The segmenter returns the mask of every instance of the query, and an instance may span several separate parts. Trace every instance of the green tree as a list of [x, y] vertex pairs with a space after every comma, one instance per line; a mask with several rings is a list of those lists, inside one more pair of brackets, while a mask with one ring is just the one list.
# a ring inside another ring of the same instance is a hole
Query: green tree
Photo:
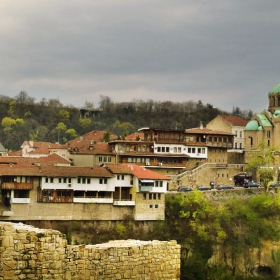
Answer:
[[84, 129], [85, 129], [89, 128], [92, 122], [90, 118], [87, 118], [83, 119], [79, 119], [79, 125]]
[[123, 139], [128, 135], [134, 131], [134, 126], [129, 122], [125, 122], [121, 123], [118, 119], [113, 125], [114, 130], [115, 130], [117, 135], [122, 137]]
[[75, 129], [70, 129], [66, 130], [66, 132], [67, 136], [68, 134], [68, 139], [70, 139], [70, 140], [78, 137], [78, 135]]
[[60, 138], [61, 134], [65, 132], [67, 128], [65, 124], [61, 122], [59, 123], [58, 124], [55, 129], [57, 131], [58, 135], [58, 142], [60, 142]]
[[63, 118], [65, 120], [69, 120], [70, 119], [70, 115], [69, 111], [65, 110], [66, 109], [61, 109], [60, 111], [59, 109], [59, 114], [61, 118]]
[[262, 142], [261, 142], [258, 147], [258, 151], [253, 151], [251, 152], [252, 158], [247, 165], [245, 169], [245, 171], [247, 171], [255, 173], [260, 179], [264, 187], [266, 188], [268, 187], [268, 183], [273, 179], [274, 170], [273, 169], [274, 159], [274, 155], [277, 150], [275, 147], [271, 147], [266, 144], [268, 143]]
[[8, 131], [12, 129], [12, 127], [16, 124], [16, 120], [12, 118], [8, 117], [6, 117], [2, 119], [2, 123], [1, 123], [4, 128], [4, 131]]
[[107, 130], [103, 135], [103, 136], [101, 140], [103, 142], [110, 142], [111, 140], [111, 134], [109, 130]]

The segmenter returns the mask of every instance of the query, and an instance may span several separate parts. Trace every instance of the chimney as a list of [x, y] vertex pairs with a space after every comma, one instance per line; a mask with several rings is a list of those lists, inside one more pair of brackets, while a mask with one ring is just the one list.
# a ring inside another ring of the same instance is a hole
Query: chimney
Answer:
[[203, 125], [201, 121], [200, 124], [200, 129], [203, 129]]

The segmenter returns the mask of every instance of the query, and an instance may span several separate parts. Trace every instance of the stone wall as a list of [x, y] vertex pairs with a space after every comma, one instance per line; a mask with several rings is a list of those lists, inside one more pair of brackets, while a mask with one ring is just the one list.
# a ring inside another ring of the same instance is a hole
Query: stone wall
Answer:
[[56, 280], [65, 279], [69, 280], [84, 279], [96, 280], [103, 279], [143, 279], [147, 280], [152, 279], [180, 279], [180, 246], [174, 241], [150, 241], [126, 240], [112, 241], [104, 244], [94, 245], [80, 245], [78, 246], [68, 245], [64, 235], [58, 231], [53, 230], [39, 229], [19, 223], [15, 224], [7, 222], [0, 222], [0, 280], [23, 279], [58, 279]]

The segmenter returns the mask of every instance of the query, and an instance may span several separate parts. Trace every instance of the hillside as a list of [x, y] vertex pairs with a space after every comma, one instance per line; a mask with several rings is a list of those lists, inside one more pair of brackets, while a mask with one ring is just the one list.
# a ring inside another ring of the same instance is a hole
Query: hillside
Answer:
[[[101, 112], [98, 116], [85, 119], [80, 119], [80, 108], [73, 106], [65, 106], [57, 99], [48, 99], [44, 98], [38, 102], [22, 90], [18, 95], [13, 98], [4, 95], [0, 95], [0, 117], [1, 121], [0, 132], [0, 141], [7, 150], [18, 150], [23, 142], [27, 140], [54, 142], [64, 143], [78, 136], [93, 130], [108, 130], [120, 136], [131, 133], [142, 127], [153, 127], [169, 129], [185, 129], [195, 127], [201, 122], [205, 125], [219, 114], [234, 115], [249, 119], [253, 115], [252, 111], [243, 111], [238, 108], [233, 108], [233, 112], [226, 112], [219, 109], [215, 108], [210, 104], [205, 104], [201, 101], [196, 102], [192, 101], [179, 102], [163, 101], [155, 101], [151, 100], [145, 101], [139, 99], [132, 102], [127, 102], [115, 103], [110, 97], [104, 96], [100, 96], [100, 101], [97, 109]], [[89, 111], [93, 109], [93, 104], [89, 102], [85, 101], [85, 109]]]

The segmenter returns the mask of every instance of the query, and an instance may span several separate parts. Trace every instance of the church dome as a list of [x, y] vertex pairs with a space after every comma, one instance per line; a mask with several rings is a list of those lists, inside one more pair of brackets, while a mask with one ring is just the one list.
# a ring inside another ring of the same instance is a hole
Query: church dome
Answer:
[[250, 121], [249, 121], [245, 128], [245, 130], [257, 130], [259, 129], [259, 125], [257, 121], [258, 120], [252, 120]]
[[277, 83], [269, 93], [270, 94], [275, 94], [280, 93], [280, 83], [278, 83], [278, 85]]

